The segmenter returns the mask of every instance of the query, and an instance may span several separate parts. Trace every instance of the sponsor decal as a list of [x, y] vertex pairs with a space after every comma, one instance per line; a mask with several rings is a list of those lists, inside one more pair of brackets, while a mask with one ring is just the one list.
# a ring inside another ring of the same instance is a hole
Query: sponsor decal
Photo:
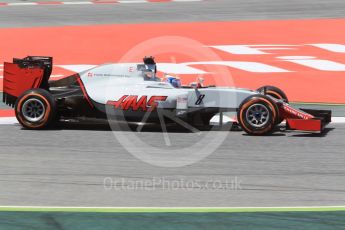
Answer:
[[182, 95], [177, 97], [176, 109], [180, 110], [181, 109], [187, 109], [188, 107], [188, 100], [187, 95]]
[[121, 74], [117, 74], [101, 73], [96, 73], [88, 72], [87, 77], [91, 78], [94, 77], [130, 77], [129, 75]]
[[119, 100], [115, 101], [108, 101], [107, 104], [112, 106], [117, 109], [127, 110], [131, 109], [134, 111], [142, 110], [143, 111], [152, 111], [156, 109], [160, 101], [166, 101], [167, 97], [168, 96], [152, 96], [149, 98], [146, 96], [128, 95], [123, 95]]
[[308, 114], [291, 107], [288, 105], [284, 105], [283, 107], [284, 111], [285, 111], [290, 114], [297, 117], [305, 120], [312, 119], [313, 117], [312, 115]]

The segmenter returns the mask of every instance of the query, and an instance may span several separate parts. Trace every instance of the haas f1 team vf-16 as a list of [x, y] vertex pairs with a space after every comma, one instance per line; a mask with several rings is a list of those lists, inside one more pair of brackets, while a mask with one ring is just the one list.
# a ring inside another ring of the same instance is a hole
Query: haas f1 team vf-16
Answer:
[[22, 59], [13, 59], [13, 63], [4, 63], [3, 102], [15, 108], [16, 117], [21, 125], [28, 129], [44, 129], [61, 120], [73, 120], [93, 118], [102, 119], [108, 119], [110, 114], [113, 119], [123, 119], [129, 122], [160, 122], [160, 112], [168, 112], [173, 115], [172, 122], [175, 118], [192, 126], [208, 126], [212, 117], [219, 113], [228, 112], [237, 112], [235, 122], [247, 133], [253, 135], [263, 135], [273, 132], [278, 124], [285, 120], [288, 129], [312, 132], [322, 132], [325, 125], [331, 121], [331, 111], [322, 110], [298, 109], [291, 107], [284, 92], [274, 86], [265, 86], [255, 91], [244, 89], [227, 87], [203, 86], [200, 82], [186, 86], [181, 86], [179, 79], [171, 77], [163, 81], [156, 76], [157, 70], [155, 60], [151, 57], [144, 58], [144, 63], [138, 64], [106, 64], [54, 81], [49, 81], [52, 70], [52, 57], [45, 57], [29, 56]]

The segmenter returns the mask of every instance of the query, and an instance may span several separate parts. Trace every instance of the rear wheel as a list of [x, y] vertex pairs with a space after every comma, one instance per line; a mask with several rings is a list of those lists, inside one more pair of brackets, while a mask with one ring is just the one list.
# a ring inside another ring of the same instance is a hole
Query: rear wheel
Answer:
[[244, 100], [240, 106], [237, 115], [239, 124], [245, 132], [251, 135], [263, 135], [271, 133], [279, 122], [279, 110], [276, 104], [268, 97], [264, 95], [258, 94], [257, 95], [253, 95]]
[[55, 120], [56, 108], [55, 100], [51, 94], [45, 90], [41, 89], [32, 89], [23, 93], [17, 100], [15, 107], [15, 111], [16, 117], [20, 124], [24, 127], [28, 129], [44, 129], [53, 124]]
[[288, 98], [284, 92], [280, 89], [274, 86], [263, 86], [256, 90], [257, 91], [263, 94], [271, 96], [279, 100], [283, 100], [284, 102], [288, 103]]

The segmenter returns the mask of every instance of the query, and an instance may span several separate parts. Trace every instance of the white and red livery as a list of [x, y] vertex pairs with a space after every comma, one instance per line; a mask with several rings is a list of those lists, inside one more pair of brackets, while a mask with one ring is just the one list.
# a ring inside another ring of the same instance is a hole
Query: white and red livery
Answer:
[[161, 115], [168, 118], [167, 121], [174, 123], [174, 120], [194, 126], [208, 126], [212, 117], [225, 112], [237, 112], [236, 121], [245, 132], [252, 135], [263, 135], [273, 132], [278, 125], [285, 119], [288, 129], [315, 132], [321, 132], [326, 124], [331, 121], [331, 111], [298, 109], [291, 107], [284, 92], [274, 86], [267, 86], [254, 90], [226, 87], [203, 86], [199, 82], [190, 86], [177, 86], [168, 81], [163, 81], [156, 76], [156, 63], [152, 57], [144, 57], [144, 63], [134, 64], [104, 64], [56, 81], [49, 81], [52, 68], [52, 57], [46, 57], [30, 56], [22, 59], [14, 59], [12, 63], [4, 62], [4, 96], [3, 101], [7, 104], [15, 107], [16, 117], [22, 126], [29, 129], [43, 129], [59, 121], [100, 118], [104, 119], [125, 120], [129, 122], [159, 122]]

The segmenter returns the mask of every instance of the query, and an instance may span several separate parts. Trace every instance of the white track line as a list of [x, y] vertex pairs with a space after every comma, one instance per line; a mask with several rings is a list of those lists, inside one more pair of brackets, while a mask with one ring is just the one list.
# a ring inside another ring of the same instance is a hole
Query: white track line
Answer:
[[204, 0], [202, 0], [171, 0], [174, 2], [200, 2]]
[[80, 2], [62, 2], [62, 4], [67, 5], [78, 5], [89, 4], [93, 4], [93, 2], [86, 1], [82, 1]]
[[332, 123], [345, 123], [345, 117], [332, 117]]
[[126, 0], [119, 0], [118, 3], [123, 3], [127, 4], [136, 3], [149, 3], [145, 0], [132, 0], [134, 1]]
[[[15, 117], [0, 117], [0, 125], [17, 124], [18, 122]], [[345, 123], [345, 117], [332, 117], [332, 121], [331, 124], [338, 124]], [[211, 125], [218, 125], [219, 123], [219, 116], [214, 116], [211, 120]], [[233, 119], [229, 118], [231, 117], [224, 116], [223, 120], [224, 124], [233, 122]]]
[[[220, 117], [219, 115], [215, 115], [215, 116], [211, 118], [210, 123], [212, 125], [218, 125], [220, 121]], [[225, 115], [223, 117], [223, 121], [224, 125], [226, 123], [231, 123], [235, 121], [231, 118]]]
[[19, 3], [7, 3], [8, 6], [25, 6], [36, 5], [38, 4], [33, 2], [31, 3], [21, 3], [17, 2]]
[[188, 210], [192, 211], [194, 210], [198, 211], [199, 210], [211, 210], [209, 211], [216, 210], [214, 211], [221, 210], [227, 210], [225, 209], [234, 210], [261, 210], [263, 211], [268, 210], [268, 211], [276, 209], [281, 210], [287, 209], [285, 210], [297, 209], [295, 210], [302, 209], [300, 210], [307, 209], [333, 209], [337, 210], [337, 209], [341, 210], [345, 209], [345, 206], [287, 206], [282, 206], [284, 207], [276, 206], [272, 206], [262, 207], [264, 206], [256, 207], [247, 207], [249, 206], [241, 207], [97, 207], [87, 206], [83, 207], [77, 206], [23, 206], [0, 206], [0, 210], [3, 209], [37, 209], [41, 212], [41, 209], [57, 209], [66, 210], [70, 209], [81, 210], [98, 210], [96, 209], [103, 210], [113, 210], [111, 209], [120, 210], [143, 210], [145, 213], [145, 210], [169, 210], [175, 211], [176, 210], [182, 210], [180, 211]]
[[[345, 123], [345, 117], [332, 117], [332, 121], [331, 124], [334, 123], [332, 124], [339, 123]], [[217, 125], [219, 124], [220, 116], [218, 115], [214, 116], [210, 121], [211, 125]], [[233, 122], [234, 120], [231, 118], [225, 115], [223, 117], [223, 122], [224, 124]]]
[[0, 117], [0, 125], [8, 125], [17, 124], [18, 122], [16, 118], [14, 117]]
[[144, 0], [125, 0], [109, 1], [103, 0], [105, 1], [81, 1], [77, 2], [65, 1], [48, 2], [44, 3], [40, 2], [18, 2], [0, 3], [0, 7], [13, 6], [11, 7], [20, 6], [47, 6], [68, 5], [90, 5], [111, 4], [127, 4], [146, 3], [152, 3], [150, 4], [158, 3], [177, 2], [177, 3], [190, 2], [197, 2], [206, 1], [204, 0], [176, 0], [160, 1], [154, 2], [156, 1]]

